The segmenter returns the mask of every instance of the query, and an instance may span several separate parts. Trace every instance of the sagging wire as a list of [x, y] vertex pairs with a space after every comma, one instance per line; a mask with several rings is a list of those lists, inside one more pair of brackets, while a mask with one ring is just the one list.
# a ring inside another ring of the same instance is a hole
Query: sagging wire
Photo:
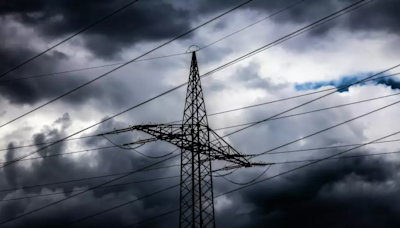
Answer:
[[[254, 179], [248, 182], [244, 183], [239, 183], [228, 179], [223, 175], [224, 176], [219, 176], [221, 177], [227, 181], [233, 184], [238, 185], [247, 185], [252, 183], [256, 181], [260, 178], [269, 170], [272, 165], [269, 165], [261, 174]], [[235, 169], [234, 171], [236, 171]]]
[[104, 135], [102, 135], [104, 138], [115, 146], [121, 149], [127, 150], [131, 150], [147, 158], [153, 159], [157, 159], [166, 157], [172, 154], [178, 150], [179, 148], [164, 155], [160, 156], [150, 156], [145, 154], [135, 149], [139, 148], [145, 144], [142, 144], [134, 148], [133, 148], [128, 145], [127, 146], [128, 148], [118, 145]]

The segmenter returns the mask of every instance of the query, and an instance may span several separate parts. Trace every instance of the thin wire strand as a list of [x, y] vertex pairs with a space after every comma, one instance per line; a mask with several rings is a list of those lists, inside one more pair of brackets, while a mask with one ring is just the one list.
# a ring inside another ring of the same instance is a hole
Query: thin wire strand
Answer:
[[241, 186], [247, 185], [256, 181], [260, 178], [270, 169], [271, 165], [269, 165], [261, 174], [252, 180], [248, 182], [244, 183], [241, 183], [230, 180], [224, 176], [221, 176], [222, 178], [231, 183], [237, 185], [243, 185]]
[[[0, 85], [12, 82], [30, 79], [52, 76], [70, 73], [95, 69], [103, 68], [107, 67], [121, 65], [125, 63], [112, 63], [114, 64], [109, 64], [97, 66], [82, 68], [57, 72], [41, 74], [30, 76], [18, 78], [13, 79], [3, 80], [0, 81]], [[178, 53], [176, 54], [167, 55], [143, 59], [139, 59], [132, 62], [137, 62], [153, 60], [178, 56], [190, 54], [191, 53]]]
[[[13, 147], [0, 149], [0, 151], [3, 151], [10, 150], [23, 148], [36, 146], [50, 144], [55, 142], [46, 142], [44, 143], [40, 143], [34, 144], [23, 146]], [[70, 138], [63, 140], [65, 141], [78, 140], [88, 138], [95, 137], [99, 137], [96, 135], [92, 135], [94, 136], [87, 136], [74, 138]]]
[[396, 104], [400, 103], [400, 101], [398, 101], [382, 107], [366, 113], [356, 117], [350, 119], [340, 123], [324, 129], [308, 135], [300, 138], [296, 140], [290, 142], [274, 148], [259, 154], [251, 157], [250, 159], [252, 159], [261, 155], [266, 154], [267, 154], [273, 151], [284, 147], [300, 141], [305, 139], [316, 135], [321, 133], [332, 129], [350, 122], [366, 116], [382, 110], [386, 108], [390, 107]]
[[[0, 203], [4, 202], [15, 201], [19, 200], [30, 199], [40, 197], [45, 197], [55, 195], [70, 193], [84, 191], [84, 189], [78, 189], [80, 190], [76, 190], [57, 192], [45, 194], [41, 194], [32, 196], [21, 197], [17, 198], [13, 198], [0, 200]], [[145, 183], [155, 181], [171, 179], [175, 178], [179, 178], [181, 176], [169, 176], [171, 177], [158, 178], [145, 180], [139, 181], [130, 182], [112, 185], [103, 186], [98, 188], [99, 189], [108, 188], [112, 188], [117, 187], [130, 185], [134, 184]]]
[[[31, 158], [20, 160], [22, 161], [26, 161], [40, 159], [45, 159], [59, 156], [70, 155], [81, 153], [84, 153], [92, 151], [101, 150], [105, 149], [118, 148], [115, 146], [109, 146], [111, 147], [106, 147], [94, 148], [85, 150], [75, 151], [64, 153], [56, 154], [40, 157]], [[290, 153], [301, 152], [319, 150], [329, 149], [347, 147], [361, 145], [359, 144], [351, 144], [349, 145], [332, 146], [326, 147], [322, 147], [305, 149], [293, 150], [283, 151], [277, 152], [273, 152], [265, 154], [263, 155], [277, 154]], [[390, 140], [379, 142], [376, 143], [378, 144], [384, 143], [399, 142], [400, 140], [400, 139], [395, 139], [397, 140]], [[246, 156], [250, 157], [260, 155], [258, 154], [249, 154]], [[4, 164], [2, 163], [0, 163], [0, 164]], [[217, 177], [219, 176], [214, 176]]]
[[172, 154], [178, 150], [180, 148], [175, 149], [175, 150], [164, 155], [158, 156], [152, 156], [146, 155], [142, 153], [141, 152], [136, 150], [138, 148], [144, 145], [145, 144], [141, 144], [140, 146], [133, 148], [131, 148], [128, 144], [128, 148], [123, 147], [116, 144], [111, 140], [104, 135], [102, 135], [104, 138], [115, 146], [121, 149], [134, 151], [135, 152], [147, 158], [153, 159], [157, 159], [166, 157]]
[[[315, 92], [305, 94], [298, 96], [290, 97], [278, 100], [266, 102], [244, 107], [218, 112], [207, 115], [208, 117], [227, 113], [246, 109], [260, 106], [283, 101], [285, 100], [292, 99], [300, 97], [314, 94], [332, 90], [336, 90], [337, 88], [333, 88], [331, 89], [323, 90]], [[0, 149], [0, 151], [3, 151], [16, 149], [29, 147], [48, 144], [55, 143], [53, 142], [45, 142], [47, 143], [42, 143], [34, 144], [23, 146], [6, 148]], [[343, 106], [360, 103], [388, 97], [397, 95], [399, 94], [394, 94], [392, 95], [384, 96], [366, 100], [347, 104], [343, 105]], [[98, 135], [94, 135], [90, 136], [86, 136], [77, 138], [72, 138], [64, 140], [64, 141], [75, 140], [93, 137], [98, 137]], [[400, 73], [390, 75], [376, 78], [364, 81], [364, 82], [376, 80], [384, 78], [391, 77], [397, 75], [399, 75]], [[246, 124], [224, 127], [226, 128], [218, 128], [213, 130], [219, 130], [231, 128], [241, 126], [243, 126], [254, 123], [254, 122]], [[288, 115], [290, 116], [286, 116], [277, 118], [272, 118], [275, 119], [280, 119], [290, 117], [295, 115]], [[182, 120], [176, 120], [178, 121], [169, 122], [166, 124], [171, 124], [177, 122], [182, 122]], [[340, 106], [336, 106], [327, 108], [328, 109], [339, 107], [341, 107], [341, 104]], [[297, 115], [307, 114], [308, 112], [304, 113], [294, 114]], [[321, 109], [319, 110], [312, 111], [310, 112], [323, 111], [322, 109]], [[338, 88], [342, 87], [344, 86], [341, 86]]]
[[25, 216], [47, 208], [62, 202], [67, 201], [67, 200], [90, 191], [106, 185], [113, 182], [129, 176], [140, 171], [142, 171], [153, 166], [157, 165], [174, 158], [180, 155], [181, 154], [178, 154], [158, 162], [154, 163], [150, 165], [124, 175], [105, 182], [78, 193], [56, 201], [46, 205], [30, 211], [26, 212], [14, 217], [1, 222], [0, 221], [0, 225], [2, 225], [10, 222]]
[[[397, 152], [374, 153], [366, 154], [353, 155], [349, 156], [335, 157], [328, 159], [329, 160], [348, 159], [364, 157], [380, 156], [387, 155], [400, 154], [400, 151], [396, 151]], [[280, 165], [283, 164], [291, 164], [296, 163], [313, 162], [319, 160], [317, 159], [309, 159], [307, 160], [299, 160], [291, 161], [277, 162], [273, 164], [277, 164]]]
[[[381, 156], [387, 155], [400, 154], [400, 150], [395, 152], [375, 153], [366, 154], [362, 154], [349, 156], [344, 156], [335, 158], [331, 158], [328, 160], [348, 159], [364, 157]], [[49, 196], [53, 195], [62, 194], [80, 191], [84, 191], [82, 190], [74, 190], [72, 191], [68, 191], [52, 193], [25, 197], [8, 199], [4, 200], [1, 200], [0, 203], [3, 202], [19, 200], [28, 199], [32, 198]], [[172, 176], [170, 177], [160, 178], [148, 180], [124, 183], [114, 185], [104, 186], [100, 188], [116, 187], [134, 184], [139, 183], [145, 183], [143, 182], [162, 180], [176, 178], [181, 177], [179, 176]], [[311, 159], [307, 160], [286, 161], [282, 162], [276, 162], [272, 165], [281, 165], [295, 163], [299, 163], [316, 161], [318, 159]], [[227, 174], [219, 175], [217, 176], [213, 175], [213, 177], [221, 177], [229, 175], [233, 173], [234, 171]], [[238, 170], [237, 168], [235, 171]], [[374, 142], [377, 143], [379, 142]]]
[[[357, 104], [373, 101], [390, 97], [400, 95], [400, 93], [395, 93], [397, 94], [394, 94], [383, 96], [365, 100], [349, 103], [341, 105], [334, 106], [321, 109], [314, 110], [306, 112], [299, 113], [295, 114], [278, 117], [267, 120], [270, 121], [281, 119], [289, 118], [302, 115], [314, 113], [318, 112], [325, 111], [332, 109], [344, 107]], [[253, 124], [259, 122], [258, 121], [247, 123], [235, 125], [214, 129], [215, 131], [233, 128], [241, 126], [245, 126]]]
[[[1, 167], [0, 168], [10, 165], [39, 151], [47, 148], [57, 143], [82, 132], [90, 128], [98, 125], [121, 114], [133, 109], [160, 97], [181, 87], [187, 84], [188, 83], [185, 83], [154, 97], [137, 105], [126, 110], [118, 114], [108, 118], [100, 122], [82, 130], [78, 132], [68, 136], [58, 141], [57, 142], [46, 147], [44, 147], [38, 150], [22, 156], [9, 162]], [[332, 14], [309, 25], [297, 31], [300, 31], [311, 26], [320, 22], [330, 17], [346, 10], [360, 3], [360, 2], [364, 2], [366, 0], [362, 0], [349, 6]], [[331, 94], [333, 93], [329, 93], [329, 94], [323, 96], [316, 99], [310, 101], [301, 105], [288, 110], [284, 112], [269, 118], [269, 119], [277, 116], [284, 113], [295, 109], [301, 106], [305, 105], [314, 101], [322, 98]], [[399, 65], [396, 66], [391, 68], [387, 70], [367, 78], [355, 83], [351, 84], [352, 85], [358, 84], [363, 82], [375, 76], [386, 72], [399, 66]], [[226, 137], [233, 134], [253, 126], [256, 125], [254, 124], [238, 130], [227, 135], [226, 135], [222, 137]], [[207, 76], [216, 71], [214, 70], [209, 72], [202, 76], [202, 77]], [[373, 1], [370, 1], [362, 5], [364, 5], [369, 3]], [[264, 120], [257, 123], [256, 124], [260, 123], [265, 121], [267, 120]], [[263, 48], [258, 48], [260, 49], [256, 49], [256, 52], [257, 51]], [[237, 62], [237, 58], [236, 60], [230, 62]], [[255, 51], [251, 52], [249, 53], [254, 53]], [[340, 16], [343, 15], [342, 13]], [[278, 40], [282, 40], [282, 37], [281, 39]], [[335, 93], [336, 91], [332, 92]], [[230, 63], [226, 64], [227, 65]]]
[[[119, 176], [125, 175], [130, 173], [132, 172], [126, 172], [122, 173], [117, 173], [99, 176], [91, 177], [87, 178], [83, 178], [71, 180], [62, 181], [36, 185], [17, 187], [18, 188], [5, 189], [1, 189], [0, 192], [7, 192], [35, 188], [49, 186], [63, 184], [77, 182], [83, 181], [90, 180], [105, 178]], [[143, 170], [137, 171], [140, 172], [144, 172], [156, 170], [172, 168], [180, 167], [180, 163], [179, 165], [173, 165], [161, 167], [150, 168]]]
[[[267, 102], [257, 104], [229, 110], [214, 113], [207, 115], [208, 117], [227, 113], [246, 109], [260, 106], [283, 101], [285, 100], [297, 98], [303, 96], [311, 95], [317, 93], [333, 90], [335, 90], [338, 88], [333, 88], [331, 89], [323, 90], [315, 92], [305, 94], [298, 96], [290, 97], [278, 100]], [[392, 94], [394, 95], [389, 95], [370, 99], [352, 103], [331, 107], [325, 108], [329, 109], [350, 105], [365, 102], [397, 95], [399, 94]], [[0, 149], [0, 151], [4, 151], [35, 146], [48, 144], [55, 143], [53, 142], [45, 142], [47, 143], [42, 143], [34, 144], [23, 146], [6, 148]], [[302, 113], [291, 115], [275, 118], [271, 120], [278, 119], [286, 118], [294, 116], [306, 114], [313, 112], [321, 111], [326, 110], [324, 109], [319, 109], [321, 110], [317, 110], [309, 112]], [[248, 125], [254, 123], [254, 122], [251, 123], [243, 124], [214, 129], [216, 131], [235, 127]], [[64, 141], [75, 140], [94, 137], [98, 137], [98, 135], [94, 135], [90, 136], [86, 136], [77, 138], [72, 138], [64, 140]], [[384, 78], [391, 77], [397, 75], [399, 75], [400, 73], [390, 75], [376, 78], [364, 81], [364, 82], [376, 80]], [[171, 124], [177, 122], [182, 122], [182, 120], [176, 120], [178, 121], [169, 122], [166, 124]], [[29, 159], [23, 159], [26, 160], [31, 160]], [[113, 147], [115, 146], [111, 147], [109, 148], [115, 148]], [[344, 86], [339, 86], [342, 87]]]
[[86, 220], [99, 215], [116, 209], [127, 205], [144, 199], [166, 191], [170, 190], [179, 186], [180, 186], [180, 184], [176, 184], [169, 187], [165, 188], [153, 193], [140, 197], [122, 204], [107, 209], [97, 213], [82, 218], [74, 221], [65, 226], [68, 227], [69, 227], [75, 224]]
[[301, 0], [289, 6], [274, 13], [255, 22], [250, 24], [249, 25], [230, 34], [219, 39], [204, 46], [197, 51], [200, 51], [209, 47], [221, 41], [230, 37], [247, 29], [263, 21], [281, 13], [292, 8], [297, 5], [306, 1], [307, 0]]
[[[141, 105], [157, 98], [164, 95], [165, 94], [170, 92], [181, 87], [187, 83], [183, 84], [182, 85], [168, 91], [155, 97], [140, 104], [138, 105]], [[4, 222], [8, 222], [13, 220], [17, 218], [14, 218], [12, 219]], [[123, 111], [125, 112], [119, 113], [121, 114], [130, 110], [130, 109], [127, 110]], [[20, 216], [24, 216], [27, 214], [23, 214]], [[135, 106], [131, 108], [132, 109], [138, 106]], [[77, 133], [74, 134], [74, 135], [79, 133], [81, 133], [79, 132]], [[41, 149], [47, 148], [48, 147], [45, 147]], [[85, 129], [80, 132], [82, 132], [83, 131], [87, 129]], [[70, 137], [73, 136], [73, 135], [68, 136]], [[44, 208], [40, 208], [39, 210], [40, 210]], [[108, 121], [106, 120], [108, 119], [104, 120], [104, 121]], [[98, 124], [93, 125], [95, 126]], [[34, 153], [33, 151], [32, 155]], [[34, 212], [29, 212], [32, 213]], [[113, 118], [112, 116], [111, 118]]]
[[[77, 69], [58, 72], [49, 73], [31, 76], [21, 78], [5, 80], [0, 81], [0, 84], [3, 84], [15, 81], [44, 77], [49, 76], [58, 75], [68, 73], [88, 70], [102, 68], [112, 66], [121, 65], [125, 63], [112, 63], [114, 64], [109, 64], [98, 66], [83, 68]], [[209, 47], [231, 36], [241, 32], [246, 29], [251, 27], [265, 20], [283, 12], [307, 0], [302, 0], [300, 1], [295, 3], [279, 11], [249, 25], [239, 30], [213, 42], [209, 44], [204, 46], [197, 51], [199, 51]], [[191, 53], [186, 52], [184, 53], [180, 53], [169, 55], [167, 55], [156, 57], [145, 59], [140, 59], [133, 62], [135, 62], [152, 60], [171, 57], [184, 55], [191, 54]]]
[[4, 124], [0, 125], [0, 129], [1, 128], [27, 115], [49, 104], [70, 94], [106, 76], [116, 71], [137, 60], [169, 44], [174, 41], [179, 39], [184, 36], [196, 30], [201, 27], [202, 27], [235, 10], [254, 0], [247, 0], [247, 1], [231, 9], [224, 13], [217, 16], [210, 20], [205, 22], [194, 28], [158, 46], [125, 63], [91, 80], [73, 89], [68, 92], [53, 99], [29, 111], [24, 114], [17, 117], [9, 121]]
[[232, 174], [239, 170], [239, 168], [234, 169], [233, 171], [220, 175], [222, 174], [216, 173], [219, 175], [212, 175], [212, 177], [224, 177]]
[[[267, 121], [271, 119], [279, 116], [285, 113], [289, 112], [298, 108], [304, 106], [313, 102], [321, 99], [328, 96], [345, 89], [347, 88], [342, 88], [344, 89], [337, 89], [337, 90], [324, 95], [306, 102], [289, 109], [285, 111], [281, 112], [263, 120], [257, 122], [245, 127], [230, 133], [226, 135], [222, 136], [222, 138], [235, 134], [242, 131], [259, 124]], [[352, 85], [361, 83], [368, 79], [384, 73], [400, 66], [400, 64], [399, 64], [387, 70], [371, 76], [367, 78], [352, 84]], [[347, 89], [349, 87], [348, 85]]]
[[258, 184], [277, 177], [288, 174], [318, 163], [335, 157], [349, 152], [367, 145], [371, 144], [398, 134], [400, 133], [400, 131], [394, 133], [380, 138], [358, 146], [326, 157], [321, 159], [319, 159], [309, 163], [295, 168], [278, 174], [250, 184], [246, 186], [240, 187], [230, 191], [221, 194], [215, 197], [213, 198], [215, 198], [235, 192], [254, 185]]
[[[106, 118], [101, 121], [81, 130], [63, 138], [47, 146], [41, 148], [19, 157], [0, 167], [1, 169], [18, 161], [38, 152], [67, 139], [78, 134], [107, 121], [138, 107], [150, 102], [171, 92], [180, 88], [187, 84], [187, 82], [178, 86], [156, 96], [136, 105], [121, 112], [110, 117]], [[253, 0], [249, 0], [245, 2], [222, 14], [204, 23], [173, 39], [142, 55], [131, 61], [133, 61], [151, 52], [160, 48], [177, 39], [215, 20], [231, 12], [252, 1]], [[129, 62], [108, 72], [92, 80], [96, 80], [122, 67], [130, 63]], [[32, 110], [22, 116], [16, 118], [18, 119], [36, 110]], [[45, 104], [40, 107], [42, 107], [47, 104]], [[0, 128], [5, 125], [3, 124]], [[74, 92], [70, 91], [69, 93]], [[68, 94], [64, 94], [63, 96]], [[15, 119], [11, 121], [15, 121]]]
[[21, 67], [39, 57], [53, 49], [62, 44], [68, 41], [74, 37], [95, 26], [98, 24], [99, 24], [111, 17], [127, 8], [135, 3], [139, 1], [140, 0], [136, 0], [127, 4], [115, 11], [92, 24], [82, 29], [65, 39], [55, 45], [52, 46], [44, 51], [25, 61], [13, 68], [0, 75], [0, 77], [3, 77], [7, 75], [13, 71]]
[[[250, 184], [245, 186], [239, 187], [237, 188], [221, 194], [214, 197], [214, 199], [235, 192], [249, 187], [269, 180], [288, 174], [299, 170], [323, 161], [328, 160], [334, 157], [348, 152], [366, 145], [371, 144], [386, 138], [396, 135], [400, 133], [400, 131], [395, 133], [394, 133], [376, 140], [361, 145], [345, 151], [326, 157], [296, 168], [280, 173], [275, 175], [256, 182]], [[174, 210], [157, 216], [152, 218], [147, 219], [137, 223], [136, 223], [126, 227], [129, 227], [138, 224], [140, 224], [154, 219], [159, 218], [168, 214], [170, 214], [179, 211], [179, 209]]]

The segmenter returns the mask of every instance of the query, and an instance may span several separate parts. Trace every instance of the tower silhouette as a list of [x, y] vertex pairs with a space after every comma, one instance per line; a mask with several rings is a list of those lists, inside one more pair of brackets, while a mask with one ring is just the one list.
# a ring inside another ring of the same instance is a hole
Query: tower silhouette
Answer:
[[215, 227], [215, 219], [213, 193], [212, 165], [212, 161], [222, 160], [233, 164], [218, 170], [225, 170], [242, 167], [263, 166], [268, 164], [260, 163], [252, 163], [247, 160], [245, 155], [238, 152], [213, 130], [208, 125], [207, 115], [196, 56], [196, 52], [193, 52], [185, 101], [184, 111], [182, 124], [160, 124], [138, 125], [123, 129], [116, 130], [101, 135], [112, 134], [117, 134], [136, 130], [144, 132], [152, 136], [152, 138], [137, 141], [125, 144], [121, 146], [127, 146], [135, 144], [142, 144], [159, 140], [166, 141], [181, 148], [181, 170], [180, 193], [180, 228], [196, 228]]

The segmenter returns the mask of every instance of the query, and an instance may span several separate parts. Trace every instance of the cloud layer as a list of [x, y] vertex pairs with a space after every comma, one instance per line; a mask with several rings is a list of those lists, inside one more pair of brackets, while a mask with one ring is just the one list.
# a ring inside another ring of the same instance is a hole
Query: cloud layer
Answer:
[[[373, 2], [316, 30], [298, 37], [203, 79], [202, 83], [208, 112], [212, 113], [305, 94], [338, 86], [347, 80], [353, 81], [398, 64], [400, 54], [395, 48], [399, 34], [399, 1], [383, 0]], [[214, 199], [218, 227], [354, 227], [399, 227], [399, 203], [398, 190], [399, 157], [395, 155], [330, 160]], [[41, 144], [58, 140], [185, 82], [189, 73], [190, 55], [134, 63], [0, 130], [1, 162], [7, 162], [42, 146], [14, 149], [22, 145]], [[237, 5], [242, 1], [170, 1], [150, 0], [136, 3], [124, 11], [3, 78], [9, 79], [126, 61]], [[7, 70], [121, 6], [121, 1], [33, 1], [19, 0], [0, 4], [0, 73]], [[129, 172], [157, 162], [133, 151], [116, 148], [96, 149], [113, 145], [103, 138], [92, 137], [60, 143], [29, 157], [34, 159], [8, 166], [0, 170], [0, 190]], [[197, 53], [201, 74], [266, 44], [352, 3], [347, 0], [332, 0], [324, 2], [308, 0], [285, 12]], [[397, 101], [398, 96], [370, 102], [291, 118], [266, 122], [225, 139], [241, 152], [252, 154], [266, 151]], [[179, 177], [161, 180], [97, 189], [3, 225], [3, 227], [57, 227], [155, 192], [178, 183]], [[108, 71], [111, 67], [0, 84], [0, 125]], [[399, 106], [393, 106], [386, 109], [283, 148], [278, 151], [324, 147], [367, 142], [397, 131]], [[208, 44], [291, 4], [296, 1], [255, 1], [146, 57], [153, 57], [184, 52], [192, 43], [200, 46]], [[115, 176], [0, 192], [0, 222], [17, 216], [69, 196], [80, 190], [111, 180]], [[71, 227], [122, 227], [179, 208], [179, 187], [151, 196], [76, 224]], [[182, 88], [146, 105], [98, 125], [74, 137], [89, 136], [136, 124], [152, 122], [162, 123], [181, 119], [186, 89]], [[394, 77], [354, 87], [292, 111], [287, 115], [398, 93], [399, 77]], [[315, 98], [318, 94], [210, 117], [210, 127], [217, 128], [261, 120]], [[278, 162], [321, 158], [343, 150], [331, 149], [261, 156], [253, 161]], [[178, 167], [142, 172], [112, 183], [119, 184], [180, 175]], [[381, 143], [351, 151], [348, 155], [391, 152], [398, 151], [397, 143]], [[160, 156], [176, 149], [171, 145], [157, 141], [139, 148], [140, 152], [152, 156]], [[239, 170], [226, 178], [239, 182], [247, 182], [263, 172], [263, 167]], [[178, 217], [177, 212], [141, 225], [141, 227], [178, 227]], [[116, 145], [149, 137], [143, 133], [133, 132], [109, 137]], [[214, 196], [239, 187], [220, 178], [214, 178]], [[262, 178], [267, 178], [300, 166], [305, 163], [274, 165]], [[159, 166], [180, 165], [178, 157]], [[16, 200], [11, 199], [53, 193], [59, 194]], [[91, 149], [91, 151], [60, 156], [53, 155]], [[223, 136], [236, 129], [217, 131]], [[214, 167], [223, 166], [221, 162], [215, 162]], [[398, 73], [395, 68], [386, 74]]]

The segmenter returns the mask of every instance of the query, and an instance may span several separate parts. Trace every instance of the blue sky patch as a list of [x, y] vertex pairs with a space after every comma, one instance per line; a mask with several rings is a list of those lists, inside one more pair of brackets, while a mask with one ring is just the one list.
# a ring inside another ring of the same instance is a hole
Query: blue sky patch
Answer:
[[[295, 84], [295, 89], [298, 91], [316, 90], [322, 87], [327, 86], [335, 86], [336, 88], [354, 83], [365, 78], [373, 75], [377, 73], [361, 73], [363, 74], [359, 74], [351, 76], [347, 76], [340, 78], [342, 79], [327, 81], [314, 82], [310, 82], [299, 84]], [[377, 84], [383, 84], [389, 86], [393, 89], [400, 89], [400, 81], [397, 79], [392, 78], [388, 77], [389, 78], [383, 78], [378, 80], [370, 81], [369, 81], [365, 83], [361, 83], [358, 85], [372, 84], [370, 83]], [[387, 75], [383, 74], [376, 77], [382, 77]], [[340, 92], [345, 92], [349, 89], [345, 89]]]

